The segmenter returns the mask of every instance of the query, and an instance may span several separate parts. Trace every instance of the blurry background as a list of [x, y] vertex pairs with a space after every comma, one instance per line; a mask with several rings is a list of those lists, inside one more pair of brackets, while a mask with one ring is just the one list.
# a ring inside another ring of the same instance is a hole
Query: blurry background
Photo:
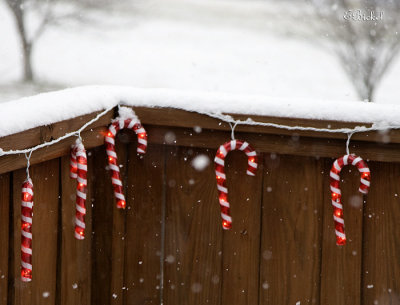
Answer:
[[397, 103], [399, 93], [400, 61], [398, 55], [400, 40], [400, 1], [378, 0], [351, 1], [339, 0], [288, 0], [284, 1], [254, 0], [0, 0], [0, 102], [55, 89], [91, 84], [124, 85], [147, 88], [151, 87], [266, 95], [266, 96], [331, 100], [367, 100], [379, 103]]

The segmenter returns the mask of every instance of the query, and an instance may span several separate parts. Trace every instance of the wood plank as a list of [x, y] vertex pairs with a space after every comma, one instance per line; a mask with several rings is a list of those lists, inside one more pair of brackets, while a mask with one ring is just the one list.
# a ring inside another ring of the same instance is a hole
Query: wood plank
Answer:
[[233, 220], [232, 229], [228, 231], [224, 231], [223, 238], [223, 264], [222, 287], [222, 304], [230, 304], [247, 305], [258, 304], [259, 298], [259, 275], [260, 253], [261, 221], [263, 160], [261, 155], [259, 159], [259, 167], [255, 177], [246, 175], [247, 165], [247, 156], [241, 152], [233, 151], [227, 156], [225, 163], [229, 200], [231, 207], [231, 215]]
[[92, 184], [95, 178], [94, 173], [92, 152], [88, 150], [88, 170], [87, 175], [88, 185], [87, 190], [86, 213], [85, 221], [86, 227], [84, 240], [78, 240], [74, 237], [75, 219], [75, 215], [76, 189], [77, 181], [70, 178], [70, 156], [65, 156], [61, 158], [61, 184], [62, 234], [61, 257], [61, 304], [78, 304], [87, 305], [91, 304], [91, 264], [92, 220]]
[[[114, 194], [107, 162], [107, 158], [104, 147], [95, 148], [92, 153], [94, 157], [93, 165], [95, 178], [92, 185], [92, 189], [96, 191], [92, 195], [94, 205], [92, 210], [93, 216], [92, 224], [94, 233], [93, 239], [92, 256], [92, 303], [101, 304], [122, 304], [123, 300], [124, 275], [125, 227], [125, 222], [126, 212], [116, 208]], [[125, 170], [127, 167], [127, 146], [119, 141], [120, 133], [116, 141], [116, 151], [120, 168], [121, 178], [126, 187]]]
[[[241, 139], [246, 139], [258, 152], [278, 152], [281, 154], [286, 154], [304, 156], [327, 157], [336, 157], [345, 153], [345, 141], [332, 139], [319, 139], [302, 137], [298, 137], [294, 134], [290, 136], [244, 133], [236, 132], [236, 138]], [[170, 144], [166, 140], [165, 135], [173, 133], [174, 137], [175, 145], [182, 146], [209, 148], [216, 148], [230, 137], [230, 132], [204, 130], [198, 134], [189, 129], [146, 126], [149, 136], [149, 143]], [[365, 160], [373, 160], [387, 162], [400, 162], [400, 157], [398, 153], [400, 146], [399, 144], [391, 144], [367, 143], [356, 141], [351, 141], [351, 152], [362, 155]]]
[[34, 186], [34, 197], [33, 238], [33, 255], [32, 259], [33, 269], [33, 277], [32, 282], [25, 283], [20, 280], [20, 245], [21, 187], [23, 182], [26, 178], [26, 174], [24, 170], [16, 171], [13, 177], [14, 221], [14, 254], [15, 258], [14, 265], [15, 282], [14, 305], [37, 304], [54, 304], [56, 300], [56, 286], [57, 278], [56, 274], [58, 249], [57, 248], [59, 193], [59, 160], [55, 159], [31, 167], [30, 173]]
[[[4, 137], [0, 137], [0, 146], [4, 151], [22, 149], [35, 146], [58, 138], [66, 134], [77, 130], [103, 111], [96, 112], [76, 117], [72, 119], [62, 121], [55, 123], [34, 128], [18, 133]], [[86, 128], [84, 132], [92, 129], [96, 129], [99, 127], [106, 127], [110, 122], [114, 114], [114, 110], [111, 110], [95, 122]]]
[[322, 225], [323, 181], [326, 177], [321, 172], [322, 166], [320, 161], [310, 157], [297, 157], [272, 154], [266, 154], [263, 189], [262, 228], [260, 279], [260, 304], [286, 304], [291, 305], [299, 303], [304, 304], [319, 304], [320, 272]]
[[135, 305], [150, 304], [160, 304], [161, 280], [160, 257], [161, 255], [161, 239], [162, 205], [164, 201], [164, 184], [163, 186], [165, 156], [163, 147], [159, 145], [150, 145], [146, 153], [143, 157], [137, 155], [135, 145], [131, 145], [129, 153], [127, 193], [126, 237], [125, 268], [125, 284], [126, 282], [125, 304]]
[[[32, 154], [31, 161], [31, 165], [37, 164], [60, 157], [61, 156], [69, 154], [71, 144], [75, 143], [76, 137], [71, 137], [66, 139], [51, 146], [40, 149], [36, 151]], [[26, 159], [23, 153], [16, 155], [0, 156], [0, 174], [22, 168], [26, 166]], [[100, 146], [104, 144], [104, 136], [106, 129], [105, 127], [100, 127], [92, 130], [87, 131], [81, 134], [86, 150], [94, 147]], [[9, 138], [12, 143], [13, 139]]]
[[[124, 301], [126, 291], [126, 287], [124, 278], [125, 268], [125, 249], [126, 227], [126, 210], [118, 209], [116, 208], [115, 197], [112, 202], [113, 207], [112, 244], [111, 279], [111, 295], [109, 296], [110, 304], [117, 305], [122, 305]], [[127, 145], [128, 139], [125, 135], [126, 133], [131, 134], [134, 132], [125, 130], [118, 133], [116, 141], [116, 151], [118, 158], [118, 163], [120, 167], [120, 172], [124, 193], [126, 198], [128, 181], [127, 173], [130, 144]], [[109, 184], [111, 186], [110, 172], [107, 172]]]
[[[193, 128], [194, 126], [198, 126], [204, 129], [212, 129], [224, 131], [230, 131], [229, 124], [202, 114], [179, 109], [167, 108], [162, 108], [132, 107], [140, 118], [143, 124], [157, 125], [161, 126]], [[62, 136], [67, 133], [78, 129], [88, 121], [96, 116], [100, 111], [45, 126], [33, 128], [16, 134], [0, 138], [0, 146], [3, 150], [16, 149], [21, 149], [34, 146]], [[292, 118], [264, 116], [236, 114], [227, 114], [238, 120], [245, 120], [249, 118], [255, 121], [283, 125], [334, 129], [343, 128], [353, 128], [357, 126], [365, 126], [370, 127], [372, 123], [350, 122], [346, 122], [327, 120], [319, 120]], [[240, 132], [275, 134], [282, 135], [291, 135], [294, 133], [299, 136], [334, 139], [346, 139], [347, 135], [340, 133], [332, 133], [308, 131], [292, 131], [273, 127], [263, 126], [239, 125], [235, 129]], [[352, 138], [359, 141], [387, 143], [388, 141], [392, 143], [400, 143], [400, 131], [396, 130], [392, 130], [385, 133], [375, 131], [371, 132], [354, 134]], [[114, 115], [115, 110], [112, 110], [91, 125], [86, 130], [99, 127], [106, 127]], [[11, 136], [13, 137], [13, 141], [9, 141]]]
[[[132, 107], [140, 118], [143, 124], [147, 124], [168, 126], [193, 128], [194, 126], [198, 126], [204, 129], [210, 129], [227, 131], [231, 130], [229, 124], [210, 117], [206, 115], [174, 108], [160, 108]], [[307, 119], [288, 117], [276, 117], [228, 113], [233, 119], [245, 121], [249, 118], [256, 122], [272, 123], [280, 125], [335, 129], [346, 128], [352, 129], [358, 126], [372, 127], [372, 123], [334, 121], [332, 120], [321, 120]], [[334, 139], [347, 139], [347, 135], [342, 133], [334, 133], [307, 131], [295, 130], [296, 131], [266, 126], [242, 125], [237, 125], [235, 131], [243, 132], [267, 134], [290, 135], [294, 133], [299, 136]], [[400, 134], [399, 130], [392, 130], [384, 133], [376, 131], [354, 134], [352, 139], [360, 141], [387, 143], [388, 139], [391, 143], [400, 143]]]
[[344, 167], [341, 173], [341, 182], [342, 200], [344, 207], [344, 217], [347, 242], [345, 246], [337, 246], [334, 229], [333, 210], [331, 203], [331, 196], [329, 186], [329, 172], [334, 160], [326, 160], [324, 171], [324, 206], [323, 229], [322, 255], [321, 276], [321, 295], [320, 304], [348, 304], [357, 305], [361, 304], [362, 251], [363, 233], [363, 198], [358, 191], [360, 180], [359, 172], [355, 167], [349, 166]]
[[91, 298], [92, 304], [110, 304], [111, 288], [110, 280], [112, 272], [112, 242], [113, 212], [115, 208], [115, 202], [111, 183], [110, 174], [106, 169], [107, 163], [107, 157], [104, 147], [98, 147], [92, 150], [93, 162], [93, 168], [94, 174], [91, 184], [94, 191], [92, 194], [93, 203], [92, 212], [92, 226], [93, 230], [92, 249], [92, 277]]
[[163, 304], [169, 305], [182, 304], [221, 304], [222, 262], [222, 231], [216, 184], [214, 183], [215, 175], [212, 163], [201, 171], [195, 170], [191, 165], [191, 160], [200, 155], [208, 157], [210, 161], [214, 159], [215, 150], [208, 151], [201, 149], [179, 148], [175, 149], [168, 146], [166, 166], [166, 181], [167, 185], [166, 206], [165, 252]]
[[[157, 108], [135, 107], [134, 108], [144, 125], [151, 125], [173, 127], [184, 127], [190, 130], [195, 126], [199, 126], [205, 130], [231, 131], [229, 125], [220, 121], [201, 114], [170, 108]], [[51, 125], [38, 127], [19, 133], [0, 138], [0, 147], [6, 151], [12, 149], [22, 149], [34, 146], [47, 141], [58, 138], [69, 132], [76, 130], [99, 113], [98, 112], [63, 121]], [[250, 118], [256, 121], [293, 126], [307, 126], [321, 128], [352, 128], [362, 125], [370, 126], [372, 124], [367, 124], [356, 122], [344, 122], [324, 120], [313, 120], [290, 118], [280, 118], [264, 116], [246, 115], [231, 114], [234, 118], [243, 120]], [[256, 134], [263, 134], [284, 135], [288, 136], [329, 139], [335, 139], [341, 143], [348, 137], [344, 134], [308, 131], [293, 131], [271, 127], [261, 126], [238, 125], [235, 131]], [[379, 132], [357, 133], [353, 135], [352, 140], [362, 142], [367, 142], [365, 144], [374, 146], [392, 143], [400, 143], [400, 130], [392, 130], [387, 132]], [[93, 129], [105, 130], [110, 121], [113, 116], [114, 109], [85, 129], [85, 133], [90, 136], [91, 147], [87, 146], [89, 148], [101, 145], [102, 141], [98, 134], [89, 132]], [[0, 173], [6, 172], [23, 167], [23, 156], [3, 156], [0, 160]], [[45, 159], [40, 160], [32, 159], [33, 164], [61, 156], [66, 153], [70, 144], [63, 141], [54, 148], [42, 151], [40, 155], [45, 154]], [[5, 164], [14, 164], [16, 160], [17, 164], [12, 169], [4, 170]], [[47, 157], [48, 153], [52, 156]], [[383, 157], [382, 162], [386, 159]]]
[[[304, 137], [299, 137], [297, 133], [293, 132], [289, 136], [260, 133], [244, 133], [236, 132], [237, 138], [244, 138], [252, 143], [252, 144], [259, 152], [279, 152], [283, 154], [290, 154], [303, 156], [334, 157], [344, 153], [345, 149], [345, 139], [340, 139]], [[149, 137], [148, 142], [152, 144], [172, 144], [165, 140], [165, 134], [170, 133], [175, 134], [176, 145], [205, 148], [216, 148], [230, 136], [230, 132], [217, 130], [204, 130], [200, 133], [193, 132], [193, 128], [181, 128], [146, 125], [145, 127], [148, 132]], [[353, 153], [358, 153], [362, 154], [364, 158], [375, 161], [392, 162], [400, 162], [400, 155], [397, 153], [400, 147], [399, 143], [381, 143], [361, 141], [355, 141], [356, 137], [353, 137], [351, 143], [351, 149]], [[34, 153], [31, 160], [32, 165], [68, 154], [70, 146], [76, 139], [72, 137], [49, 147], [38, 150]], [[0, 174], [24, 167], [26, 162], [24, 155], [0, 156]], [[103, 145], [104, 141], [105, 127], [100, 127], [87, 131], [82, 134], [86, 148], [88, 149]]]
[[4, 174], [0, 176], [0, 240], [1, 245], [0, 250], [0, 305], [6, 305], [8, 301], [8, 279], [9, 257], [9, 242], [10, 210], [10, 174]]
[[400, 251], [400, 240], [399, 242], [400, 230], [399, 222], [400, 214], [400, 188], [399, 184], [400, 172], [400, 168], [399, 164], [388, 164], [373, 162], [369, 164], [371, 171], [372, 178], [370, 192], [367, 197], [364, 210], [364, 220], [363, 259], [362, 304], [368, 305], [383, 304], [400, 304], [400, 267], [399, 263]]
[[[294, 134], [290, 136], [262, 134], [246, 133], [236, 132], [236, 138], [246, 139], [259, 152], [278, 152], [281, 154], [286, 154], [302, 156], [311, 156], [319, 158], [326, 157], [336, 157], [344, 154], [346, 141], [331, 139], [318, 139], [306, 137], [299, 137]], [[204, 130], [200, 133], [193, 132], [193, 129], [181, 128], [175, 128], [149, 125], [145, 127], [149, 136], [148, 143], [163, 144], [167, 144], [179, 146], [184, 146], [196, 148], [208, 148], [215, 149], [228, 138], [231, 134], [224, 131], [210, 130]], [[385, 162], [400, 162], [400, 156], [397, 151], [400, 149], [400, 144], [389, 144], [369, 143], [357, 141], [351, 141], [350, 146], [351, 152], [357, 154], [362, 155], [365, 160], [373, 160]], [[169, 139], [172, 134], [173, 144]]]

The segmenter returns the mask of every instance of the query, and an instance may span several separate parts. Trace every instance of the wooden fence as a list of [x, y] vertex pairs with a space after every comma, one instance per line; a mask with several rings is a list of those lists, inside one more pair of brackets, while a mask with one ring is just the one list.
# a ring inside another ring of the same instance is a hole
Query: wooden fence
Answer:
[[[166, 305], [189, 304], [243, 305], [268, 304], [274, 305], [287, 304], [355, 305], [400, 304], [400, 144], [400, 133], [395, 131], [384, 134], [375, 132], [354, 135], [350, 150], [368, 160], [372, 175], [370, 193], [363, 198], [358, 192], [359, 175], [353, 166], [344, 169], [342, 185], [344, 212], [348, 242], [346, 246], [336, 247], [329, 188], [329, 172], [333, 159], [345, 153], [345, 135], [339, 134], [296, 132], [265, 127], [237, 126], [236, 138], [249, 141], [259, 151], [260, 163], [256, 177], [246, 177], [247, 156], [237, 151], [227, 156], [227, 180], [232, 208], [233, 228], [229, 231], [222, 231], [214, 172], [212, 160], [219, 145], [230, 139], [229, 127], [205, 116], [178, 110], [137, 108], [136, 112], [148, 130], [150, 144], [146, 155], [140, 158], [136, 153], [136, 138], [130, 132], [121, 132], [118, 137], [117, 152], [127, 199], [126, 211], [116, 209], [103, 141], [104, 132], [113, 115], [113, 110], [82, 133], [85, 145], [89, 148], [88, 169], [87, 233], [84, 242], [74, 239], [75, 188], [76, 182], [69, 178], [69, 147], [74, 138], [33, 153], [31, 172], [35, 194], [33, 234], [33, 282], [24, 284], [20, 279], [20, 207], [21, 185], [26, 176], [24, 156], [0, 156], [0, 305], [55, 304], [162, 304]], [[0, 145], [4, 150], [31, 147], [77, 129], [96, 114], [85, 116], [1, 138]], [[260, 117], [252, 117], [257, 120], [295, 125], [322, 127], [352, 127], [357, 123], [347, 123]], [[192, 160], [201, 154], [210, 158], [210, 165], [200, 172], [192, 166]], [[193, 126], [203, 127], [199, 134], [194, 131]]]

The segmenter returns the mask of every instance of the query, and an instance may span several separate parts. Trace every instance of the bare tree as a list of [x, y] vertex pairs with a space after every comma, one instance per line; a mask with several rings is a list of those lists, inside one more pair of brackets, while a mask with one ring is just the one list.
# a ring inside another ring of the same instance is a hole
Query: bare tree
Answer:
[[[88, 11], [100, 10], [105, 11], [109, 11], [117, 5], [121, 5], [123, 1], [119, 2], [115, 0], [69, 0], [65, 1], [61, 0], [4, 0], [10, 9], [14, 18], [21, 47], [23, 62], [23, 80], [27, 82], [32, 82], [36, 79], [32, 64], [32, 52], [34, 47], [41, 36], [49, 26], [59, 24], [67, 20], [82, 21], [95, 21], [88, 15]], [[33, 16], [35, 20], [35, 25], [27, 25], [29, 17]], [[125, 4], [124, 8], [128, 7]]]
[[400, 0], [366, 0], [362, 1], [342, 0], [311, 0], [320, 18], [318, 24], [320, 34], [325, 37], [329, 48], [336, 54], [359, 96], [362, 100], [373, 101], [376, 88], [396, 56], [399, 52], [400, 46]]
[[25, 21], [25, 13], [24, 8], [25, 0], [5, 0], [11, 10], [13, 14], [19, 36], [23, 54], [24, 68], [24, 81], [33, 81], [33, 74], [31, 60], [32, 49], [33, 41], [27, 37], [27, 31]]

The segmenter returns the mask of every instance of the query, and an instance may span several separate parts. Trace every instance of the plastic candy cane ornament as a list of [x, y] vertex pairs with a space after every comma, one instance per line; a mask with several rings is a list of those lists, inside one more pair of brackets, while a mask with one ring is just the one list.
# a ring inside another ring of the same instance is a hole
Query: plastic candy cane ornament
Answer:
[[87, 158], [86, 151], [81, 140], [77, 139], [75, 144], [71, 148], [70, 175], [72, 179], [77, 179], [76, 205], [75, 224], [75, 238], [79, 240], [83, 240], [85, 231], [85, 220], [86, 210], [85, 206], [87, 190]]
[[25, 181], [22, 186], [21, 217], [21, 281], [28, 282], [32, 280], [32, 230], [33, 208], [33, 185], [32, 180], [28, 177]]
[[114, 190], [114, 194], [117, 202], [117, 208], [125, 209], [126, 205], [125, 197], [123, 193], [122, 180], [121, 182], [119, 168], [117, 161], [117, 156], [115, 150], [115, 137], [119, 130], [124, 129], [124, 128], [131, 129], [136, 133], [138, 138], [137, 151], [140, 154], [145, 154], [147, 147], [147, 134], [145, 130], [142, 126], [139, 120], [131, 108], [121, 107], [119, 111], [119, 116], [114, 120], [112, 122], [105, 137], [106, 152], [108, 156], [108, 161], [111, 172], [111, 177]]
[[337, 245], [345, 245], [346, 241], [346, 237], [344, 229], [343, 206], [341, 200], [340, 179], [339, 175], [343, 167], [347, 165], [351, 165], [356, 166], [361, 174], [361, 183], [359, 189], [360, 193], [367, 194], [369, 189], [370, 183], [370, 171], [368, 167], [364, 161], [359, 157], [352, 154], [347, 154], [342, 157], [334, 161], [333, 165], [330, 172], [330, 185], [332, 200], [332, 204], [334, 209], [334, 213], [333, 215], [335, 224], [336, 242]]
[[219, 196], [219, 200], [221, 211], [222, 223], [223, 229], [229, 230], [232, 226], [232, 219], [230, 215], [230, 205], [228, 199], [228, 191], [226, 183], [225, 166], [225, 158], [230, 151], [235, 150], [239, 150], [245, 152], [248, 158], [248, 164], [247, 175], [254, 176], [257, 168], [257, 156], [255, 151], [247, 142], [238, 140], [232, 140], [220, 146], [214, 159], [217, 185]]

